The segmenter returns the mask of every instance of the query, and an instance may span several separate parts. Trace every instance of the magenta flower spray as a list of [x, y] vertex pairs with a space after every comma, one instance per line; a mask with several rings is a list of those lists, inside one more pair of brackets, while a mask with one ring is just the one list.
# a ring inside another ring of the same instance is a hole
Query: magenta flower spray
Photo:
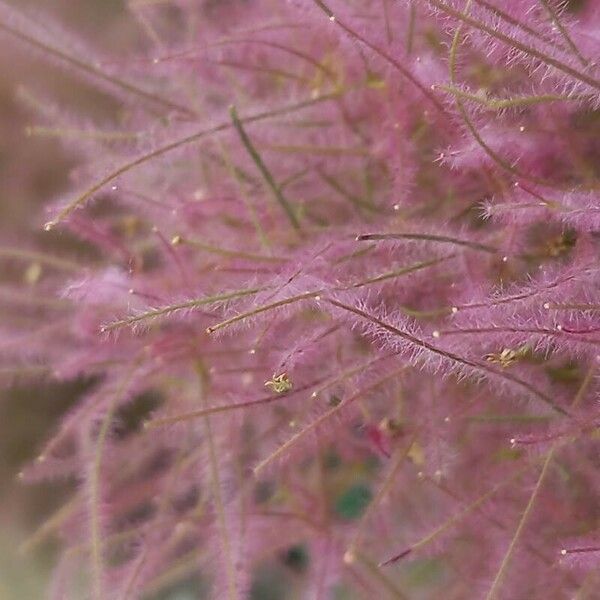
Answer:
[[1, 3], [0, 29], [5, 39], [93, 86], [117, 108], [107, 120], [93, 120], [74, 106], [35, 101], [35, 133], [60, 137], [78, 159], [66, 197], [50, 202], [43, 227], [51, 238], [77, 240], [79, 250], [54, 256], [31, 246], [2, 249], [1, 260], [21, 269], [39, 265], [27, 293], [14, 286], [5, 291], [23, 318], [2, 320], [2, 361], [10, 368], [34, 367], [59, 380], [86, 379], [88, 388], [21, 476], [27, 483], [60, 476], [74, 482], [72, 497], [35, 535], [59, 537], [63, 550], [48, 597], [58, 599], [175, 598], [177, 588], [199, 598], [530, 600], [597, 599], [600, 538], [598, 434], [600, 163], [600, 8], [597, 2], [541, 0], [243, 0], [146, 2], [130, 1], [130, 18], [140, 31], [139, 54], [113, 57]]

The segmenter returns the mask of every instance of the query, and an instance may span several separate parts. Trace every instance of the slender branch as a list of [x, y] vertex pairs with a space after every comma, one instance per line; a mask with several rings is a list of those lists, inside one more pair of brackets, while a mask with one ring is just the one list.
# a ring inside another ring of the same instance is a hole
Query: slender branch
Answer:
[[321, 290], [310, 292], [308, 292], [286, 298], [267, 304], [258, 307], [246, 312], [239, 314], [207, 328], [206, 332], [211, 334], [221, 329], [246, 319], [274, 309], [305, 300], [315, 298], [323, 291]]
[[178, 311], [198, 308], [198, 307], [255, 294], [268, 289], [267, 287], [257, 287], [202, 298], [198, 298], [158, 308], [104, 325], [101, 329], [101, 333], [106, 333], [125, 326], [130, 326], [149, 319], [166, 316]]
[[371, 359], [347, 370], [337, 376], [327, 380], [317, 380], [300, 387], [296, 387], [284, 395], [279, 394], [271, 395], [255, 400], [211, 407], [185, 413], [155, 419], [148, 421], [144, 424], [144, 428], [148, 429], [176, 423], [209, 415], [232, 411], [242, 409], [253, 408], [291, 397], [296, 394], [318, 386], [311, 394], [311, 398], [316, 398], [326, 390], [332, 386], [348, 378], [357, 373], [362, 372], [376, 363], [391, 357], [397, 353], [392, 353]]
[[441, 114], [446, 114], [445, 108], [439, 101], [404, 65], [389, 54], [365, 38], [355, 30], [342, 21], [338, 19], [330, 8], [321, 0], [312, 0], [328, 17], [333, 22], [334, 22], [342, 29], [352, 37], [366, 46], [393, 66], [423, 94], [435, 107]]
[[541, 52], [534, 48], [474, 18], [463, 12], [459, 11], [439, 0], [426, 0], [433, 6], [443, 12], [477, 29], [530, 56], [584, 83], [595, 89], [600, 90], [600, 82], [591, 76], [581, 72], [558, 60]]
[[395, 378], [407, 368], [403, 366], [375, 382], [375, 383], [361, 390], [357, 393], [328, 410], [310, 423], [304, 428], [290, 438], [269, 455], [258, 463], [253, 469], [255, 476], [277, 458], [288, 451], [305, 437], [309, 433], [316, 429], [330, 418], [345, 408], [359, 398], [379, 387], [391, 379]]
[[396, 240], [400, 239], [430, 241], [458, 245], [485, 252], [494, 254], [499, 252], [498, 248], [484, 244], [456, 238], [450, 236], [427, 234], [405, 233], [388, 233], [384, 234], [362, 234], [356, 237], [356, 241], [373, 241]]
[[280, 394], [271, 395], [255, 400], [211, 407], [204, 408], [189, 412], [155, 419], [148, 421], [144, 424], [144, 429], [149, 429], [178, 423], [198, 418], [225, 412], [262, 406], [287, 398], [293, 395], [307, 390], [322, 382], [316, 381], [301, 387], [295, 388], [284, 395]]
[[[470, 117], [466, 108], [463, 102], [459, 96], [455, 96], [455, 102], [461, 117], [470, 133], [476, 142], [493, 161], [504, 170], [514, 176], [536, 183], [544, 185], [545, 181], [534, 176], [523, 173], [508, 162], [493, 149], [486, 142]], [[462, 30], [466, 21], [459, 23], [454, 34], [449, 54], [449, 71], [451, 84], [454, 84], [456, 79], [456, 66], [458, 50], [462, 35]], [[465, 12], [460, 14], [467, 17], [472, 4], [472, 0], [467, 0], [465, 7]], [[435, 0], [427, 0], [435, 5], [440, 4]]]
[[416, 434], [411, 436], [407, 444], [399, 447], [392, 458], [391, 465], [388, 472], [379, 488], [377, 493], [368, 506], [356, 527], [347, 551], [355, 555], [362, 536], [371, 516], [375, 513], [379, 505], [391, 489], [396, 477], [417, 438]]
[[352, 556], [353, 561], [356, 561], [363, 565], [372, 576], [376, 578], [392, 597], [398, 600], [409, 600], [407, 595], [401, 590], [398, 587], [394, 581], [381, 571], [381, 566], [368, 557], [362, 552], [358, 552]]
[[76, 272], [81, 271], [84, 267], [73, 261], [55, 256], [51, 254], [18, 248], [4, 247], [0, 247], [0, 257], [14, 259], [38, 262], [46, 265], [57, 270], [72, 272]]
[[434, 88], [442, 90], [453, 95], [453, 96], [480, 104], [493, 111], [501, 111], [506, 109], [558, 101], [578, 101], [583, 98], [574, 96], [547, 94], [527, 96], [518, 96], [510, 98], [504, 98], [488, 97], [484, 95], [475, 94], [454, 86], [440, 84], [436, 84]]
[[524, 529], [532, 510], [554, 455], [556, 449], [554, 446], [548, 453], [544, 462], [538, 479], [510, 543], [488, 593], [484, 600], [492, 600], [496, 598], [515, 549]]
[[90, 512], [92, 584], [94, 600], [104, 600], [103, 589], [103, 543], [100, 522], [100, 484], [103, 454], [105, 445], [114, 415], [114, 411], [118, 402], [129, 386], [136, 371], [137, 362], [121, 382], [109, 403], [94, 445], [94, 453], [90, 481], [90, 494], [89, 498]]
[[444, 358], [461, 365], [469, 367], [477, 371], [504, 379], [518, 386], [530, 393], [560, 414], [570, 416], [566, 410], [558, 405], [550, 398], [525, 381], [511, 374], [502, 372], [488, 366], [488, 365], [467, 359], [448, 351], [440, 349], [406, 332], [399, 329], [368, 313], [356, 307], [348, 305], [332, 299], [326, 299], [330, 304], [352, 313], [375, 324], [379, 327], [406, 340], [415, 345]]
[[99, 68], [80, 59], [69, 55], [62, 51], [20, 31], [4, 23], [0, 23], [0, 30], [5, 32], [25, 43], [36, 48], [41, 51], [47, 56], [52, 56], [75, 68], [80, 71], [84, 72], [125, 91], [168, 109], [176, 111], [190, 117], [196, 117], [195, 112], [186, 107], [147, 91], [136, 86], [104, 72]]
[[556, 45], [556, 40], [551, 37], [540, 32], [515, 18], [508, 13], [502, 10], [497, 6], [491, 4], [485, 0], [474, 0], [476, 4], [481, 6], [495, 15], [513, 26], [518, 28], [529, 35], [548, 44]]
[[230, 106], [230, 115], [234, 126], [246, 150], [251, 157], [267, 184], [276, 200], [285, 212], [293, 227], [298, 231], [300, 230], [300, 224], [294, 211], [285, 197], [280, 187], [275, 181], [273, 176], [247, 134], [237, 113], [235, 106]]
[[[232, 555], [231, 542], [227, 529], [225, 510], [221, 489], [221, 483], [219, 469], [219, 463], [217, 452], [210, 421], [210, 417], [206, 415], [204, 418], [204, 423], [208, 445], [211, 487], [211, 491], [217, 514], [217, 518], [221, 539], [222, 548], [224, 556], [227, 582], [227, 594], [228, 600], [235, 600], [238, 596], [236, 589], [235, 572]], [[204, 375], [202, 367], [198, 366], [199, 383], [202, 402], [206, 404], [206, 396], [204, 388]]]
[[260, 45], [280, 50], [296, 57], [308, 63], [325, 74], [331, 81], [335, 80], [336, 76], [335, 72], [328, 68], [327, 66], [316, 60], [308, 54], [301, 51], [276, 42], [249, 38], [231, 38], [211, 43], [203, 48], [184, 51], [158, 58], [158, 62], [188, 58], [199, 54], [203, 55], [207, 48], [236, 44], [251, 44]]
[[260, 306], [234, 316], [207, 328], [207, 333], [214, 333], [214, 332], [246, 319], [280, 307], [311, 299], [318, 299], [321, 295], [331, 291], [341, 291], [354, 289], [381, 282], [393, 278], [405, 275], [410, 273], [442, 262], [453, 257], [450, 256], [419, 263], [388, 272], [354, 283], [348, 285], [335, 287], [330, 290], [326, 288], [303, 293]]
[[286, 258], [279, 257], [249, 252], [234, 250], [210, 244], [193, 239], [185, 238], [179, 235], [172, 238], [171, 244], [176, 245], [183, 244], [201, 250], [228, 258], [236, 258], [259, 261], [272, 262], [278, 263], [285, 262]]
[[[214, 126], [200, 130], [192, 134], [165, 145], [125, 163], [98, 181], [60, 210], [55, 218], [44, 225], [45, 230], [50, 230], [68, 217], [96, 193], [115, 180], [126, 173], [154, 159], [213, 135], [223, 132], [233, 127], [232, 121], [225, 121]], [[253, 114], [247, 117], [240, 117], [241, 121], [248, 123], [255, 122], [291, 113], [319, 103], [331, 100], [339, 96], [340, 92], [335, 92], [293, 104]]]
[[510, 475], [473, 501], [463, 509], [443, 523], [427, 535], [415, 543], [410, 545], [401, 552], [381, 562], [379, 566], [386, 566], [397, 562], [417, 550], [427, 545], [440, 535], [458, 523], [469, 515], [494, 496], [505, 487], [513, 482], [523, 475], [526, 471], [530, 469], [530, 465], [526, 465]]
[[560, 16], [548, 0], [539, 0], [547, 12], [553, 25], [557, 27], [572, 53], [576, 56], [583, 68], [585, 68], [589, 65], [588, 61], [581, 53], [566, 29], [562, 23]]
[[[558, 449], [561, 447], [561, 442], [554, 442], [545, 459], [538, 479], [516, 529], [512, 539], [505, 554], [488, 593], [485, 600], [493, 600], [496, 598], [516, 547], [518, 543], [534, 505], [553, 458]], [[579, 387], [577, 392], [571, 404], [571, 408], [576, 408], [582, 400], [589, 385], [592, 380], [596, 365], [592, 364]]]

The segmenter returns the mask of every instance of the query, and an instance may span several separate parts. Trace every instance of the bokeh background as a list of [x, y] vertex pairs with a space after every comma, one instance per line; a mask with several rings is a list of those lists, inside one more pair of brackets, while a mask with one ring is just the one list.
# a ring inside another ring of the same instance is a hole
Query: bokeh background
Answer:
[[[35, 120], [35, 102], [50, 102], [84, 116], [107, 116], [117, 108], [111, 99], [69, 77], [56, 66], [50, 66], [42, 55], [0, 30], [0, 247], [11, 247], [27, 240], [49, 250], [69, 244], [67, 240], [40, 230], [44, 219], [44, 205], [68, 186], [70, 171], [76, 160], [65, 152], [59, 139], [31, 134], [28, 128]], [[31, 536], [59, 506], [69, 491], [63, 482], [32, 486], [21, 484], [18, 479], [20, 468], [36, 456], [44, 440], [49, 436], [59, 417], [75, 400], [85, 383], [77, 382], [67, 385], [57, 385], [42, 377], [34, 382], [4, 365], [0, 354], [0, 600], [33, 600], [44, 598], [56, 551], [55, 541], [48, 539], [33, 545]], [[83, 38], [91, 45], [106, 49], [120, 57], [139, 50], [145, 41], [140, 26], [128, 15], [126, 3], [121, 0], [9, 0], [5, 3], [23, 10], [43, 23], [49, 17]], [[31, 264], [7, 265], [7, 261], [0, 261], [0, 282], [18, 279], [26, 283]], [[0, 320], [18, 315], [18, 302], [16, 298], [10, 314], [0, 315]]]

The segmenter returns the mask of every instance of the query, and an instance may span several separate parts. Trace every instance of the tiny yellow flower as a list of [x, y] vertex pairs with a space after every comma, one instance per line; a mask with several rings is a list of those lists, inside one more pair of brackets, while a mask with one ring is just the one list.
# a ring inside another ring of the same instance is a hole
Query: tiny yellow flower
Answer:
[[274, 392], [278, 394], [282, 394], [289, 391], [294, 387], [286, 372], [273, 376], [270, 381], [265, 382], [265, 386], [269, 388]]

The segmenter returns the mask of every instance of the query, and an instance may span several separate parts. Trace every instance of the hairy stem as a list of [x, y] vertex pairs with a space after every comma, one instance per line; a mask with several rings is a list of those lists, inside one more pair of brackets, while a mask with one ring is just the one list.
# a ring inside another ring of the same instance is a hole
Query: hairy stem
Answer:
[[101, 333], [106, 333], [122, 327], [129, 326], [151, 319], [167, 316], [177, 311], [196, 309], [198, 307], [256, 294], [269, 288], [266, 287], [256, 287], [243, 290], [236, 291], [200, 298], [185, 301], [154, 309], [110, 323], [101, 327]]
[[339, 20], [328, 6], [321, 0], [312, 0], [327, 16], [330, 20], [334, 22], [349, 35], [373, 51], [393, 66], [427, 98], [440, 113], [446, 114], [445, 108], [433, 94], [400, 62], [391, 55], [374, 44], [365, 38], [345, 23]]
[[476, 19], [471, 17], [466, 13], [455, 9], [439, 0], [426, 0], [433, 6], [439, 10], [469, 25], [534, 58], [584, 83], [597, 90], [600, 90], [600, 82], [590, 75], [583, 73], [556, 59], [541, 52], [536, 49], [497, 30]]
[[[117, 178], [134, 169], [157, 158], [190, 144], [198, 142], [203, 139], [231, 129], [233, 125], [229, 120], [211, 127], [203, 129], [195, 133], [172, 142], [140, 156], [135, 159], [125, 163], [95, 183], [89, 188], [62, 208], [54, 219], [45, 224], [45, 229], [49, 230], [68, 217], [95, 194]], [[310, 106], [336, 98], [340, 92], [336, 92], [282, 107], [268, 110], [245, 117], [240, 117], [241, 121], [248, 123], [255, 122], [301, 110]]]
[[397, 328], [366, 312], [356, 307], [348, 305], [332, 299], [326, 300], [332, 305], [352, 313], [360, 317], [373, 323], [379, 327], [410, 342], [411, 343], [441, 357], [448, 359], [456, 364], [469, 367], [476, 371], [482, 372], [488, 375], [492, 375], [508, 381], [527, 391], [550, 407], [555, 411], [563, 415], [570, 415], [565, 409], [559, 406], [551, 399], [527, 382], [513, 375], [498, 371], [484, 364], [464, 358], [448, 351], [440, 349], [408, 333]]

